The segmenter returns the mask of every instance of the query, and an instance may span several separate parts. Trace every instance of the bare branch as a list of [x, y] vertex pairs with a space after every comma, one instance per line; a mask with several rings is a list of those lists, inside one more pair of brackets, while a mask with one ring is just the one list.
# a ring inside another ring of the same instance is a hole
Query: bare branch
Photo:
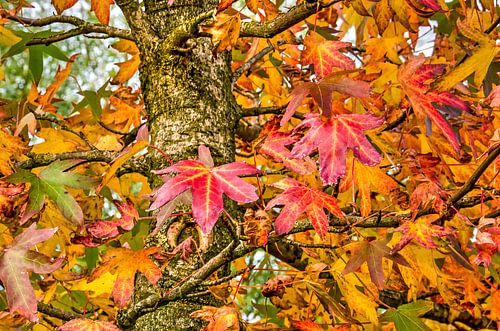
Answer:
[[268, 114], [283, 114], [285, 109], [287, 108], [288, 104], [281, 106], [265, 107], [261, 107], [247, 108], [241, 109], [240, 116], [241, 117], [256, 116]]
[[316, 2], [314, 3], [303, 2], [301, 5], [295, 6], [286, 13], [280, 15], [273, 20], [266, 22], [249, 22], [243, 23], [240, 32], [240, 37], [251, 37], [270, 38], [284, 31], [303, 20], [312, 15], [318, 10], [331, 6], [336, 3], [340, 2], [342, 0], [334, 0], [326, 4]]
[[46, 304], [42, 302], [38, 302], [37, 305], [38, 311], [49, 316], [57, 318], [61, 320], [68, 321], [74, 319], [82, 318], [82, 316], [66, 311], [56, 308], [49, 304]]
[[461, 188], [461, 189], [452, 196], [448, 201], [448, 205], [454, 205], [473, 189], [476, 183], [483, 174], [490, 164], [494, 162], [500, 154], [500, 144], [490, 151], [490, 152], [486, 159], [478, 166], [469, 179]]
[[70, 38], [78, 35], [94, 33], [106, 35], [109, 38], [120, 38], [129, 40], [133, 40], [133, 37], [130, 31], [101, 24], [96, 24], [88, 22], [75, 16], [57, 15], [36, 19], [28, 18], [10, 14], [6, 11], [0, 12], [0, 16], [27, 26], [40, 27], [47, 26], [58, 23], [70, 24], [77, 28], [71, 30], [62, 32], [46, 38], [33, 39], [27, 43], [27, 45], [42, 44], [48, 44]]
[[261, 59], [267, 54], [273, 51], [275, 49], [274, 48], [271, 44], [263, 49], [258, 53], [238, 68], [235, 71], [233, 75], [233, 84], [237, 81], [240, 76], [251, 68], [255, 63]]
[[[62, 153], [50, 154], [40, 154], [28, 153], [27, 155], [30, 159], [16, 163], [16, 168], [21, 169], [32, 169], [37, 167], [46, 166], [57, 160], [79, 159], [91, 162], [100, 162], [111, 163], [119, 154], [118, 152], [97, 150], [93, 150], [89, 151], [83, 151]], [[150, 174], [150, 170], [148, 164], [141, 159], [131, 159], [122, 166], [125, 172], [137, 172], [149, 176]]]

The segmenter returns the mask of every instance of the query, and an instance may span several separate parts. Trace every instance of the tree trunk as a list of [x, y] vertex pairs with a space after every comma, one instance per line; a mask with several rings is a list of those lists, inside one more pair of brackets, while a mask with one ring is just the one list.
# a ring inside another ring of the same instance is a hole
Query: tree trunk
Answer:
[[[152, 144], [163, 151], [174, 161], [197, 158], [197, 149], [201, 144], [209, 147], [216, 165], [234, 161], [235, 150], [234, 133], [238, 115], [238, 107], [232, 94], [231, 87], [232, 77], [229, 54], [214, 54], [211, 39], [204, 37], [191, 39], [186, 43], [182, 36], [177, 35], [180, 26], [185, 25], [199, 15], [213, 10], [219, 1], [176, 0], [173, 5], [167, 5], [165, 1], [145, 0], [144, 4], [148, 21], [155, 35], [140, 35], [145, 32], [134, 31], [134, 24], [130, 24], [138, 39], [138, 45], [141, 55], [140, 77], [145, 104], [148, 115]], [[202, 296], [189, 300], [173, 301], [153, 308], [150, 313], [141, 312], [132, 319], [123, 319], [123, 315], [118, 318], [122, 328], [138, 330], [199, 330], [202, 326], [201, 322], [189, 316], [192, 311], [200, 309], [202, 305], [220, 305], [212, 296]], [[179, 260], [170, 262], [164, 271], [164, 276], [159, 285], [164, 294], [188, 279], [202, 264], [196, 254], [190, 254], [194, 256], [188, 261]], [[203, 260], [207, 261], [221, 251], [231, 240], [227, 229], [219, 224], [214, 230], [209, 247], [203, 254]], [[200, 239], [192, 221], [180, 220], [185, 225], [176, 233], [177, 243], [190, 236]], [[134, 304], [153, 294], [151, 287], [139, 276], [134, 297]], [[173, 248], [167, 237], [171, 230], [164, 228], [147, 245], [160, 245], [169, 251]], [[169, 165], [169, 161], [159, 153], [152, 153], [150, 160], [152, 169], [160, 169]], [[156, 186], [162, 182], [157, 179]]]

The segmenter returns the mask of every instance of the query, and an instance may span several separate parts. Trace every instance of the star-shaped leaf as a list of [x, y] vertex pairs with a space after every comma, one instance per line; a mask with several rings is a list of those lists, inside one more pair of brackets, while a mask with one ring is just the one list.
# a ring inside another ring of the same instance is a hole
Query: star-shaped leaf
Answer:
[[288, 105], [284, 115], [280, 123], [281, 126], [288, 122], [302, 102], [308, 95], [310, 95], [322, 111], [322, 114], [327, 117], [331, 117], [333, 112], [332, 105], [332, 98], [335, 91], [340, 93], [343, 95], [358, 98], [365, 98], [369, 96], [370, 90], [369, 84], [363, 81], [354, 80], [350, 78], [343, 78], [338, 75], [333, 74], [327, 77], [326, 77], [318, 83], [305, 83], [295, 88], [292, 92], [292, 98]]
[[82, 162], [79, 160], [67, 160], [61, 161], [59, 160], [52, 163], [44, 169], [37, 175], [25, 170], [21, 170], [7, 177], [8, 181], [14, 183], [30, 183], [29, 200], [26, 208], [21, 217], [20, 223], [22, 224], [41, 210], [44, 204], [46, 195], [52, 200], [61, 212], [68, 220], [77, 225], [83, 224], [83, 214], [81, 208], [75, 200], [64, 188], [64, 186], [80, 189], [88, 189], [93, 187], [97, 184], [96, 180], [90, 177], [64, 171], [75, 166]]
[[157, 209], [167, 203], [186, 190], [191, 188], [192, 192], [192, 207], [193, 217], [204, 233], [209, 233], [215, 224], [223, 208], [223, 203], [222, 194], [225, 193], [229, 198], [242, 203], [254, 202], [258, 197], [253, 186], [238, 177], [238, 175], [252, 175], [260, 172], [254, 167], [243, 162], [235, 162], [215, 167], [211, 166], [213, 162], [208, 148], [204, 146], [200, 146], [199, 151], [200, 159], [206, 159], [205, 163], [200, 160], [184, 160], [164, 169], [154, 172], [160, 175], [177, 171], [178, 175], [166, 181], [154, 194], [154, 201], [149, 210]]
[[262, 134], [266, 134], [266, 138], [258, 148], [261, 153], [271, 156], [276, 162], [282, 162], [284, 166], [302, 175], [308, 174], [316, 170], [315, 164], [310, 158], [300, 159], [293, 158], [293, 157], [289, 149], [284, 146], [295, 144], [294, 143], [298, 140], [298, 136], [278, 131], [279, 127], [278, 123], [273, 119], [266, 124]]
[[120, 330], [117, 326], [110, 322], [99, 320], [94, 320], [82, 318], [80, 319], [74, 319], [60, 326], [55, 330], [60, 331], [118, 331]]
[[328, 228], [328, 219], [323, 209], [326, 209], [339, 218], [343, 218], [346, 216], [339, 207], [335, 198], [321, 191], [308, 187], [293, 179], [286, 178], [272, 185], [285, 191], [276, 197], [269, 202], [266, 209], [270, 209], [277, 205], [284, 205], [279, 215], [276, 219], [275, 223], [276, 233], [281, 234], [289, 232], [299, 217], [304, 213], [306, 214], [316, 231], [322, 236], [326, 235]]
[[440, 217], [437, 215], [427, 215], [421, 217], [414, 221], [407, 221], [395, 230], [402, 232], [403, 236], [393, 249], [393, 253], [399, 251], [413, 240], [417, 241], [420, 245], [426, 248], [436, 248], [439, 246], [434, 242], [433, 237], [441, 237], [446, 236], [452, 233], [452, 230], [445, 227], [431, 224]]
[[347, 70], [354, 69], [354, 61], [350, 58], [339, 51], [340, 49], [344, 49], [353, 46], [348, 42], [335, 41], [327, 40], [315, 32], [311, 31], [308, 36], [304, 39], [304, 44], [306, 48], [302, 56], [303, 64], [313, 64], [314, 66], [315, 73], [321, 78], [328, 76], [332, 71], [334, 67]]
[[430, 310], [432, 310], [434, 304], [432, 302], [420, 300], [415, 302], [399, 306], [397, 309], [390, 309], [385, 312], [382, 316], [381, 321], [393, 321], [398, 331], [427, 331], [431, 330], [428, 326], [421, 321], [418, 317], [424, 314]]
[[162, 275], [162, 272], [149, 256], [158, 253], [159, 247], [151, 247], [146, 249], [135, 251], [125, 248], [118, 248], [108, 251], [104, 258], [104, 262], [92, 273], [90, 280], [94, 280], [108, 272], [112, 274], [118, 274], [112, 292], [112, 296], [115, 303], [119, 308], [125, 308], [133, 293], [134, 289], [135, 272], [140, 272], [155, 286]]
[[31, 247], [52, 237], [58, 228], [36, 230], [36, 224], [32, 224], [28, 229], [16, 237], [12, 245], [4, 250], [3, 254], [0, 258], [0, 278], [5, 288], [11, 312], [17, 311], [23, 316], [33, 322], [38, 322], [37, 309], [37, 301], [29, 276], [30, 271], [44, 274], [52, 272], [60, 267], [64, 260], [63, 256], [55, 260], [38, 252], [29, 250]]
[[320, 176], [325, 184], [333, 184], [337, 182], [338, 178], [345, 175], [346, 165], [346, 154], [348, 149], [352, 150], [356, 158], [362, 163], [366, 165], [372, 166], [380, 162], [382, 158], [364, 135], [365, 130], [373, 129], [381, 125], [385, 121], [370, 114], [350, 114], [336, 115], [326, 119], [317, 114], [306, 114], [305, 119], [295, 129], [300, 130], [305, 127], [309, 127], [309, 129], [302, 139], [296, 143], [292, 151], [292, 155], [298, 158], [302, 158], [310, 154], [317, 148], [319, 153]]
[[383, 270], [382, 259], [383, 257], [391, 259], [402, 265], [408, 266], [408, 264], [404, 258], [398, 254], [391, 255], [391, 250], [387, 245], [387, 241], [383, 239], [384, 240], [364, 241], [359, 243], [353, 253], [351, 258], [347, 263], [342, 273], [344, 275], [358, 270], [360, 266], [366, 262], [368, 266], [370, 277], [374, 284], [379, 288], [383, 288], [385, 283], [385, 278]]
[[425, 60], [425, 56], [419, 56], [411, 59], [400, 67], [398, 78], [404, 92], [408, 98], [417, 116], [423, 120], [429, 119], [451, 143], [454, 149], [458, 152], [460, 148], [460, 142], [451, 126], [441, 112], [445, 112], [448, 116], [455, 117], [462, 111], [469, 111], [469, 106], [464, 102], [449, 92], [446, 91], [438, 92], [430, 90], [429, 85], [429, 80], [442, 73], [446, 66], [439, 64], [423, 64]]

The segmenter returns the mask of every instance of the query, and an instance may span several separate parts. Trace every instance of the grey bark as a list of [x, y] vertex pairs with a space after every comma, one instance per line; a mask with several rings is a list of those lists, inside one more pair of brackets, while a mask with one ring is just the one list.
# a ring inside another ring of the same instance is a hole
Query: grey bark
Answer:
[[[140, 77], [153, 145], [164, 151], [174, 161], [197, 158], [197, 148], [202, 144], [209, 147], [216, 165], [234, 161], [235, 149], [234, 134], [238, 116], [238, 109], [231, 90], [232, 77], [229, 54], [214, 54], [211, 39], [204, 37], [189, 38], [179, 32], [179, 27], [186, 26], [189, 33], [189, 22], [199, 15], [214, 9], [219, 1], [176, 0], [173, 5], [167, 5], [167, 1], [145, 0], [143, 9], [126, 1], [117, 1], [123, 11], [136, 38], [141, 55]], [[189, 314], [205, 305], [221, 305], [212, 296], [203, 296], [187, 300], [174, 301], [152, 307], [149, 312], [141, 311], [135, 316], [128, 316], [125, 310], [118, 317], [118, 322], [123, 329], [140, 330], [197, 330], [202, 328], [202, 323], [198, 320], [190, 318]], [[158, 283], [164, 294], [184, 281], [203, 264], [196, 255], [188, 261], [172, 261], [165, 269], [163, 279]], [[207, 261], [221, 251], [230, 241], [230, 234], [223, 225], [218, 225], [213, 232], [212, 244], [208, 250], [203, 253], [203, 260]], [[158, 294], [138, 275], [133, 304]], [[196, 238], [198, 234], [190, 220], [178, 219], [186, 225], [176, 234], [179, 242], [190, 235]], [[160, 169], [169, 165], [168, 161], [159, 153], [152, 153], [149, 159], [152, 169]], [[161, 245], [170, 250], [167, 238], [168, 229], [163, 229], [159, 234], [150, 240], [149, 245]]]

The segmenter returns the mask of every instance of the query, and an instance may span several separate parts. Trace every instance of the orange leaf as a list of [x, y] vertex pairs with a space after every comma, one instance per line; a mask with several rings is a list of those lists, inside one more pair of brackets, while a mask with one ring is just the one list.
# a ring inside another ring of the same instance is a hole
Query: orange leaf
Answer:
[[412, 240], [416, 240], [420, 245], [426, 248], [436, 248], [439, 246], [433, 241], [433, 237], [441, 237], [452, 233], [453, 231], [442, 226], [432, 225], [433, 222], [439, 218], [439, 215], [427, 215], [419, 218], [415, 221], [408, 221], [395, 230], [402, 232], [403, 236], [397, 244], [393, 247], [393, 252], [398, 252]]
[[159, 247], [151, 247], [146, 249], [135, 251], [125, 248], [118, 248], [109, 250], [104, 258], [104, 262], [93, 272], [90, 279], [95, 280], [107, 272], [118, 275], [112, 292], [112, 296], [115, 303], [119, 308], [124, 308], [127, 304], [134, 291], [134, 285], [135, 273], [139, 271], [155, 286], [162, 275], [162, 272], [149, 256], [158, 253]]
[[132, 56], [131, 58], [124, 62], [118, 63], [119, 71], [113, 79], [111, 83], [114, 84], [120, 84], [124, 83], [130, 79], [136, 73], [138, 69], [140, 64], [140, 60], [139, 51], [135, 43], [131, 41], [122, 39], [111, 46], [120, 52], [126, 53]]
[[58, 14], [60, 14], [65, 10], [72, 7], [78, 0], [52, 0], [52, 3]]
[[204, 26], [202, 28], [203, 31], [212, 34], [212, 41], [214, 45], [217, 45], [216, 51], [220, 52], [231, 49], [233, 45], [235, 45], [238, 39], [240, 30], [241, 20], [239, 13], [235, 15], [229, 15], [222, 13], [218, 13], [216, 19], [216, 21], [210, 25]]
[[46, 90], [46, 92], [42, 95], [40, 95], [37, 101], [37, 105], [44, 107], [50, 105], [53, 98], [58, 89], [61, 87], [64, 82], [69, 76], [71, 69], [72, 64], [75, 59], [79, 54], [75, 54], [70, 57], [70, 61], [69, 61], [64, 69], [59, 69], [56, 74], [54, 81]]
[[205, 306], [201, 309], [191, 313], [191, 317], [203, 320], [209, 322], [209, 323], [205, 330], [208, 331], [236, 331], [240, 330], [239, 325], [239, 318], [238, 311], [236, 308], [229, 306], [225, 306], [218, 308], [209, 306]]
[[334, 67], [347, 70], [354, 69], [354, 61], [345, 55], [339, 52], [339, 49], [347, 48], [351, 46], [351, 43], [338, 41], [329, 41], [324, 38], [315, 32], [311, 32], [304, 40], [304, 44], [306, 48], [303, 54], [303, 64], [313, 64], [315, 72], [319, 78], [323, 78], [330, 74]]
[[323, 327], [312, 321], [307, 321], [309, 320], [305, 321], [296, 321], [292, 322], [293, 327], [300, 331], [324, 331]]
[[109, 322], [105, 321], [87, 319], [81, 318], [83, 319], [75, 319], [68, 322], [60, 326], [55, 330], [62, 331], [119, 331], [120, 329], [115, 325]]
[[114, 5], [114, 0], [91, 0], [91, 9], [95, 14], [98, 19], [101, 23], [106, 25], [109, 24], [110, 11], [110, 7], [113, 3]]
[[21, 138], [10, 135], [6, 130], [0, 128], [0, 173], [5, 175], [9, 175], [13, 172], [12, 169], [13, 165], [12, 160], [19, 158], [26, 150], [26, 149]]

